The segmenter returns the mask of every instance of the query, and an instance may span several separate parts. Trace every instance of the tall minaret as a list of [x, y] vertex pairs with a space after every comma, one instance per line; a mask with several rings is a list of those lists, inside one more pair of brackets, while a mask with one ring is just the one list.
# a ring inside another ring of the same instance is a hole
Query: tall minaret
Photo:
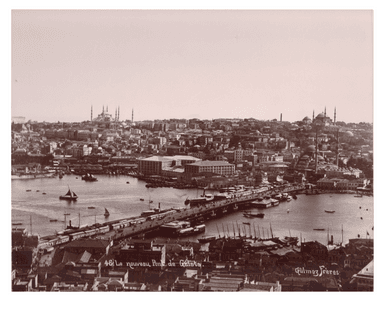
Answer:
[[324, 115], [326, 118], [326, 105], [324, 111]]
[[132, 124], [134, 120], [134, 109], [132, 109]]
[[118, 122], [120, 119], [120, 108], [118, 105]]
[[93, 119], [93, 107], [91, 104], [91, 123]]
[[336, 124], [336, 106], [334, 109], [334, 124]]
[[102, 114], [104, 115], [104, 106], [103, 104]]
[[313, 109], [313, 113], [312, 122], [314, 122], [314, 119], [315, 113]]
[[336, 164], [338, 168], [339, 166], [339, 130], [341, 129], [338, 129], [337, 132], [337, 144], [336, 159]]

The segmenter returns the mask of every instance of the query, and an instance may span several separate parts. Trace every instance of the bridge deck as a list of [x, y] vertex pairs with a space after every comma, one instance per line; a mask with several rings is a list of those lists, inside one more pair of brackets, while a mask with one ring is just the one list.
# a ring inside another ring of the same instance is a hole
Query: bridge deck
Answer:
[[304, 185], [296, 185], [283, 189], [271, 189], [264, 192], [254, 193], [244, 196], [232, 198], [228, 200], [218, 201], [208, 203], [202, 206], [176, 210], [173, 214], [158, 220], [148, 221], [128, 227], [124, 228], [120, 232], [112, 231], [105, 234], [104, 236], [117, 240], [134, 236], [154, 230], [164, 224], [177, 220], [188, 220], [209, 214], [209, 213], [223, 211], [225, 208], [229, 212], [234, 210], [233, 206], [250, 202], [262, 197], [269, 196], [275, 193], [291, 192], [295, 192], [306, 189]]

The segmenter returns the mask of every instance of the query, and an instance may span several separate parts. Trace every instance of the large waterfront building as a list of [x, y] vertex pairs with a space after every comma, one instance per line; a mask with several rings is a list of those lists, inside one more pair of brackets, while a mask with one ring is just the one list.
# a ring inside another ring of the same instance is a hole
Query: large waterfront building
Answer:
[[177, 155], [175, 156], [154, 156], [147, 158], [139, 160], [138, 169], [139, 173], [147, 175], [161, 175], [163, 170], [168, 170], [173, 167], [178, 166], [184, 166], [191, 163], [202, 160], [192, 156], [182, 155]]
[[201, 162], [197, 162], [185, 165], [185, 173], [188, 174], [199, 174], [209, 172], [217, 174], [224, 176], [229, 176], [234, 174], [235, 169], [235, 165], [229, 163], [224, 161], [199, 161]]

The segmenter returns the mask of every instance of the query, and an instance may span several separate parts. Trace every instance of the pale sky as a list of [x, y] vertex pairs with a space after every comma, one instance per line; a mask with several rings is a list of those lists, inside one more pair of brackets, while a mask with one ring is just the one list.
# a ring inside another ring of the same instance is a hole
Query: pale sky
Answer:
[[90, 119], [93, 105], [93, 118], [100, 114], [104, 105], [114, 117], [116, 107], [120, 106], [120, 120], [130, 119], [134, 108], [134, 120], [181, 118], [213, 119], [223, 117], [234, 118], [279, 119], [282, 112], [285, 121], [297, 121], [327, 109], [327, 114], [333, 118], [333, 109], [337, 107], [337, 120], [348, 122], [373, 122], [373, 10], [309, 11], [284, 11], [248, 10], [208, 11], [153, 10], [65, 11], [61, 10], [27, 11], [13, 10], [12, 15], [12, 60], [11, 75], [12, 79], [11, 114], [38, 121], [82, 121]]

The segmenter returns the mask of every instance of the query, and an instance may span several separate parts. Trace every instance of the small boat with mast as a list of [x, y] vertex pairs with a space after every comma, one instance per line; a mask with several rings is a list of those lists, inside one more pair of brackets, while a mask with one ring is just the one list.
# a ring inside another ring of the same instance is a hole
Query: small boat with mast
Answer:
[[104, 218], [105, 217], [109, 217], [110, 215], [109, 211], [105, 208]]
[[73, 191], [72, 192], [68, 185], [68, 192], [64, 195], [60, 196], [59, 199], [64, 200], [75, 201], [79, 198], [78, 197]]

